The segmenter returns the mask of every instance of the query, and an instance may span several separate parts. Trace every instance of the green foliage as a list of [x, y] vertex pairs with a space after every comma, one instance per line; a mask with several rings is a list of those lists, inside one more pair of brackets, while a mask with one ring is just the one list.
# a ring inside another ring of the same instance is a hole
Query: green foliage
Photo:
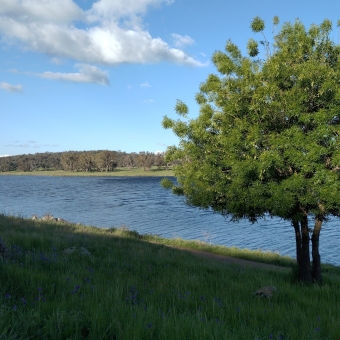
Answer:
[[170, 179], [166, 178], [164, 178], [161, 180], [161, 184], [163, 188], [167, 189], [171, 189], [173, 187], [173, 183]]
[[175, 107], [175, 111], [178, 112], [176, 113], [184, 117], [188, 114], [188, 109], [187, 105], [183, 102], [179, 100], [178, 99]]
[[248, 42], [247, 47], [248, 53], [250, 57], [254, 57], [258, 55], [259, 53], [258, 47], [258, 43], [255, 40], [251, 39]]
[[227, 75], [232, 73], [235, 69], [234, 63], [232, 61], [227, 55], [219, 51], [218, 51], [214, 53], [212, 59], [214, 64], [217, 68], [220, 73]]
[[[196, 99], [201, 108], [198, 118], [183, 121], [163, 120], [163, 124], [172, 129], [180, 139], [179, 147], [172, 154], [179, 162], [175, 169], [178, 185], [175, 190], [184, 194], [189, 204], [205, 208], [210, 207], [216, 211], [226, 215], [230, 214], [234, 219], [245, 218], [254, 221], [266, 214], [279, 216], [285, 219], [301, 218], [305, 213], [317, 216], [340, 215], [340, 90], [338, 85], [340, 80], [340, 70], [338, 62], [340, 49], [328, 38], [333, 24], [327, 19], [319, 25], [312, 25], [308, 31], [298, 19], [294, 23], [285, 23], [274, 37], [274, 52], [261, 61], [253, 59], [259, 52], [257, 42], [252, 39], [247, 43], [249, 57], [243, 57], [238, 47], [229, 40], [226, 45], [226, 53], [219, 51], [214, 53], [212, 59], [220, 75], [210, 74], [205, 82], [201, 84]], [[255, 32], [262, 32], [265, 27], [263, 20], [257, 17], [251, 22], [251, 29]], [[183, 112], [187, 113], [189, 109], [180, 101]], [[271, 51], [266, 40], [263, 44], [266, 51]], [[273, 24], [278, 26], [279, 18], [274, 16]]]
[[236, 60], [241, 58], [241, 53], [239, 49], [236, 45], [231, 42], [231, 40], [228, 40], [225, 48], [226, 52], [228, 52], [230, 55], [232, 59]]
[[255, 17], [251, 23], [251, 26], [250, 26], [253, 32], [257, 33], [263, 31], [265, 27], [265, 23], [264, 22], [259, 16]]
[[322, 31], [323, 31], [325, 35], [328, 35], [332, 29], [332, 22], [330, 20], [326, 19], [321, 23], [320, 27]]
[[199, 93], [197, 93], [195, 97], [196, 102], [200, 105], [206, 103], [207, 101], [204, 95], [205, 94]]
[[164, 117], [163, 122], [162, 120], [162, 124], [163, 128], [168, 129], [173, 127], [173, 121], [167, 117]]

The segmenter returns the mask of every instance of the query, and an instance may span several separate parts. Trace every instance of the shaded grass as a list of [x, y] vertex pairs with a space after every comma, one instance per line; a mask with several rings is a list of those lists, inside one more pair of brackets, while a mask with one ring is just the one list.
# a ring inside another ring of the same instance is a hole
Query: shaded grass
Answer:
[[133, 168], [130, 170], [126, 168], [117, 168], [113, 171], [109, 172], [74, 172], [61, 170], [49, 171], [38, 171], [26, 172], [16, 171], [4, 172], [0, 172], [0, 175], [21, 175], [44, 176], [62, 176], [79, 177], [102, 176], [107, 176], [111, 177], [120, 176], [125, 176], [129, 177], [134, 176], [148, 177], [169, 176], [174, 176], [173, 170], [158, 169], [154, 166], [151, 170], [145, 171], [141, 168]]
[[141, 236], [144, 240], [157, 243], [179, 248], [187, 249], [191, 249], [221, 255], [234, 257], [247, 260], [271, 264], [287, 267], [293, 267], [297, 264], [295, 260], [288, 256], [283, 256], [278, 253], [274, 252], [258, 250], [242, 249], [235, 247], [227, 247], [219, 245], [215, 245], [200, 241], [201, 240], [186, 240], [179, 238], [174, 238], [170, 239], [157, 236], [153, 235], [145, 235]]
[[[321, 286], [315, 285], [305, 286], [294, 283], [291, 276], [287, 274], [237, 266], [197, 258], [180, 250], [149, 242], [157, 240], [165, 244], [166, 239], [147, 237], [126, 229], [102, 229], [59, 223], [36, 221], [0, 215], [0, 235], [11, 248], [12, 257], [9, 262], [0, 262], [0, 339], [272, 339], [337, 339], [340, 313], [336, 302], [340, 299], [339, 269], [331, 266], [325, 275], [325, 283]], [[253, 297], [252, 292], [258, 288], [267, 285], [274, 285], [280, 291], [270, 300]], [[83, 256], [79, 254], [64, 254], [63, 250], [72, 246], [85, 247], [94, 256]], [[175, 240], [177, 244], [188, 245], [187, 241]], [[209, 245], [200, 244], [208, 250]]]

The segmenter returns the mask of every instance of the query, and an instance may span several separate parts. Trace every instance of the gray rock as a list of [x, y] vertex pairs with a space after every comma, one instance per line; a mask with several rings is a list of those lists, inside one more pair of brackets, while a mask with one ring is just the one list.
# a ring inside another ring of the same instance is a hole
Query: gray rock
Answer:
[[73, 247], [65, 249], [64, 251], [63, 249], [63, 253], [67, 254], [71, 254], [77, 251], [77, 249], [74, 245]]
[[50, 213], [46, 213], [43, 217], [39, 218], [37, 215], [33, 215], [31, 219], [34, 220], [51, 221], [61, 222], [64, 223], [71, 223], [61, 218], [60, 217], [56, 218], [51, 214]]
[[266, 286], [256, 290], [253, 294], [253, 295], [267, 298], [271, 298], [277, 290], [277, 288], [273, 286]]
[[92, 255], [86, 248], [82, 247], [80, 249], [80, 254], [85, 255], [92, 256]]
[[69, 248], [68, 248], [64, 250], [63, 249], [63, 253], [67, 254], [71, 254], [77, 252], [78, 252], [82, 255], [92, 256], [91, 252], [89, 252], [86, 248], [82, 247], [81, 246], [78, 250], [78, 248], [74, 246]]
[[69, 222], [59, 217], [55, 219], [57, 220], [55, 221], [65, 223], [69, 223]]
[[55, 219], [54, 216], [49, 213], [47, 213], [40, 219], [43, 221], [56, 221], [56, 217]]

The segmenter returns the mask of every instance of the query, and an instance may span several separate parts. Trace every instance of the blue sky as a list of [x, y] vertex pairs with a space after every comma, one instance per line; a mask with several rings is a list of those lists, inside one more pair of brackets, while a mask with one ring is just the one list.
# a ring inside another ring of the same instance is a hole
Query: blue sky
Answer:
[[210, 60], [214, 51], [223, 49], [229, 38], [244, 51], [249, 38], [261, 40], [261, 35], [254, 35], [249, 28], [251, 20], [258, 15], [266, 21], [266, 38], [272, 37], [272, 17], [278, 15], [281, 23], [299, 18], [308, 28], [312, 23], [320, 24], [325, 18], [332, 20], [334, 28], [332, 38], [338, 43], [337, 21], [340, 17], [340, 2], [333, 0], [316, 1], [310, 0], [239, 0], [39, 0], [0, 0], [0, 156], [44, 152], [109, 149], [129, 152], [150, 151], [165, 151], [167, 146], [176, 145], [178, 141], [171, 131], [161, 128], [162, 116], [176, 117], [174, 110], [177, 98], [183, 100], [190, 107], [190, 117], [196, 117], [199, 109], [194, 99], [200, 85], [210, 73], [217, 73]]

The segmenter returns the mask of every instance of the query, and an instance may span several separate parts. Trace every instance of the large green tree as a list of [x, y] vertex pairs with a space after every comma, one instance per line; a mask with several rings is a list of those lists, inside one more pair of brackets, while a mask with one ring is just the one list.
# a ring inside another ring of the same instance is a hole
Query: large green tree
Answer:
[[[297, 263], [301, 282], [322, 281], [319, 248], [319, 238], [322, 224], [329, 215], [339, 216], [340, 206], [340, 48], [330, 38], [332, 23], [326, 19], [319, 25], [312, 25], [308, 30], [298, 19], [293, 23], [285, 23], [278, 29], [279, 19], [275, 17], [273, 23], [278, 32], [273, 38], [273, 43], [269, 43], [264, 36], [265, 22], [257, 16], [250, 25], [254, 33], [262, 33], [260, 44], [264, 47], [264, 58], [260, 58], [259, 43], [251, 38], [247, 45], [248, 56], [243, 55], [238, 47], [229, 40], [226, 44], [224, 52], [218, 51], [213, 54], [212, 60], [220, 74], [210, 74], [205, 82], [200, 85], [200, 91], [195, 98], [200, 107], [198, 118], [189, 119], [187, 106], [179, 100], [174, 110], [184, 118], [177, 120], [164, 117], [162, 124], [164, 128], [170, 128], [180, 139], [179, 145], [167, 148], [167, 159], [181, 161], [174, 169], [179, 185], [174, 185], [167, 180], [162, 181], [165, 187], [172, 188], [174, 193], [185, 195], [188, 204], [214, 210], [224, 215], [231, 215], [235, 220], [245, 218], [254, 222], [266, 215], [277, 216], [290, 221], [295, 230]], [[308, 223], [314, 218], [314, 227], [310, 229]], [[312, 245], [312, 264], [310, 257], [310, 241]], [[275, 225], [271, 234], [275, 240]]]

